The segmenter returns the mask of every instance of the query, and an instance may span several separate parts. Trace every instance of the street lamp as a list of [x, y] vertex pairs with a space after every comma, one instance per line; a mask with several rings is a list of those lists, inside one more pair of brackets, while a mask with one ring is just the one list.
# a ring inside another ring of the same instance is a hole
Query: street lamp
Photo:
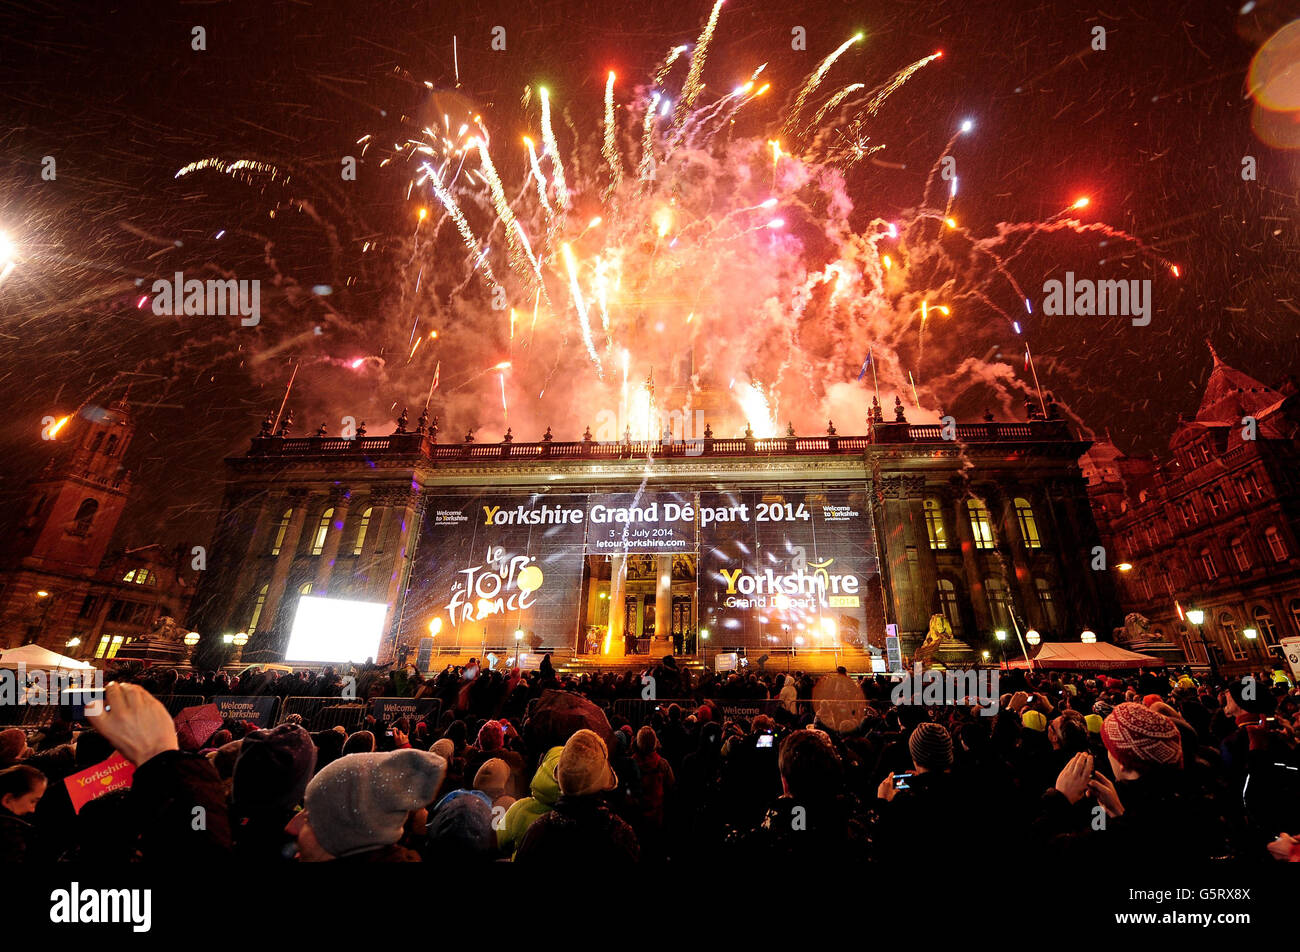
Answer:
[[1030, 646], [1038, 646], [1041, 641], [1041, 635], [1036, 629], [1029, 629], [1026, 633], [1026, 640]]
[[1006, 669], [1005, 649], [1005, 645], [1008, 635], [1006, 630], [1002, 629], [997, 629], [994, 634], [999, 646], [1002, 662], [1002, 667]]
[[1217, 682], [1218, 676], [1217, 661], [1205, 636], [1203, 626], [1205, 614], [1203, 610], [1197, 609], [1190, 609], [1185, 612], [1187, 620], [1197, 627], [1199, 638], [1204, 649], [1212, 680]]
[[1084, 628], [1081, 634], [1081, 643], [1086, 644], [1096, 644], [1096, 634], [1092, 630]]
[[1241, 632], [1245, 638], [1252, 641], [1256, 639], [1258, 635], [1256, 628], [1246, 628]]

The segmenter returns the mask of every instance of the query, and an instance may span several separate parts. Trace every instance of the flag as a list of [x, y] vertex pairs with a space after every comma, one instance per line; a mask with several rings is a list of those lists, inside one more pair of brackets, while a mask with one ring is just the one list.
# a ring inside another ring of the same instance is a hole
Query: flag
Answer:
[[861, 369], [857, 379], [859, 381], [861, 381], [871, 361], [871, 355], [869, 354], [868, 358], [864, 362]]
[[440, 359], [435, 366], [435, 374], [432, 383], [430, 393], [436, 391], [439, 382], [440, 368]]

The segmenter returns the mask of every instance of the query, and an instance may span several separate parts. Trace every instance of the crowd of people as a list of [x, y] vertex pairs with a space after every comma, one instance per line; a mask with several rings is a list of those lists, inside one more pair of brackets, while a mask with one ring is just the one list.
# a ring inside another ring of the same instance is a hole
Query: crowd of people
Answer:
[[[501, 860], [533, 865], [735, 862], [902, 862], [942, 849], [974, 860], [1011, 839], [1026, 862], [1119, 863], [1149, 859], [1300, 861], [1300, 757], [1295, 730], [1300, 692], [1277, 671], [1212, 683], [1186, 672], [1094, 673], [1004, 672], [996, 707], [965, 697], [938, 704], [903, 694], [884, 676], [764, 671], [693, 674], [669, 656], [641, 671], [571, 676], [557, 673], [546, 658], [538, 671], [452, 665], [432, 677], [378, 666], [296, 673], [252, 669], [240, 675], [128, 669], [115, 672], [99, 711], [79, 722], [62, 718], [34, 733], [16, 727], [0, 732], [0, 861], [194, 862], [238, 858], [267, 864], [290, 861], [427, 862], [453, 867]], [[379, 697], [438, 698], [432, 714], [384, 722], [367, 713], [355, 726], [322, 727], [293, 712], [269, 729], [229, 719], [202, 740], [180, 733], [159, 696], [232, 694], [361, 699]], [[111, 757], [114, 750], [135, 767], [131, 785], [74, 807], [63, 780]]]

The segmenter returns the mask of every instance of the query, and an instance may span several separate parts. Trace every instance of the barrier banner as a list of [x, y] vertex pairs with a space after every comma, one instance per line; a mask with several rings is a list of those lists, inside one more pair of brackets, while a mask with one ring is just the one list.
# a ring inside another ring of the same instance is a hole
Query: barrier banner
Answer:
[[212, 700], [223, 718], [254, 723], [259, 730], [270, 726], [274, 715], [278, 698], [274, 696], [216, 696]]

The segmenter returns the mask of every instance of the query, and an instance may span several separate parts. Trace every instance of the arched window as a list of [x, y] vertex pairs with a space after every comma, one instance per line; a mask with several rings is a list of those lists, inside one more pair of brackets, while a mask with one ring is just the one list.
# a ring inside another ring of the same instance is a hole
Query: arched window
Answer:
[[1280, 562], [1285, 561], [1288, 556], [1285, 541], [1276, 527], [1269, 527], [1264, 534], [1270, 553], [1275, 561]]
[[353, 549], [353, 556], [360, 556], [363, 552], [364, 545], [373, 511], [373, 507], [368, 507], [361, 513], [361, 517], [357, 532], [356, 539]]
[[958, 605], [956, 589], [954, 584], [950, 579], [940, 578], [937, 583], [939, 602], [939, 609], [948, 621], [954, 632], [960, 631], [962, 627], [960, 610]]
[[1230, 542], [1230, 551], [1239, 571], [1245, 572], [1249, 570], [1251, 566], [1250, 557], [1241, 537], [1234, 537]]
[[245, 629], [248, 635], [253, 635], [257, 628], [266, 599], [269, 586], [269, 583], [261, 586], [257, 594], [249, 623]]
[[1213, 556], [1208, 548], [1202, 550], [1200, 554], [1200, 560], [1203, 573], [1206, 579], [1211, 581], [1215, 579], [1218, 573]]
[[1273, 645], [1277, 644], [1278, 638], [1276, 626], [1268, 609], [1262, 606], [1257, 606], [1253, 611], [1253, 616], [1255, 627], [1266, 644]]
[[1013, 500], [1020, 532], [1024, 546], [1028, 549], [1038, 549], [1043, 546], [1039, 535], [1033, 510], [1029, 501], [1022, 497], [1017, 497]]
[[299, 586], [298, 590], [301, 595], [311, 595], [315, 584], [311, 582], [306, 582]]
[[272, 547], [271, 546], [270, 556], [279, 556], [284, 540], [293, 512], [292, 508], [285, 510], [277, 526]]
[[982, 498], [972, 496], [967, 501], [967, 508], [976, 549], [988, 550], [994, 548], [993, 533], [990, 513], [985, 502]]
[[1238, 625], [1230, 613], [1225, 611], [1220, 614], [1218, 621], [1225, 642], [1234, 660], [1246, 660], [1247, 653], [1238, 636]]
[[311, 555], [318, 556], [322, 553], [330, 525], [334, 512], [334, 507], [325, 509], [322, 514], [312, 541]]
[[109, 436], [105, 449], [105, 455], [109, 456], [113, 456], [117, 447], [119, 438], [115, 433]]
[[1009, 594], [1002, 579], [998, 578], [987, 578], [985, 583], [992, 620], [996, 629], [1011, 630], [1011, 616]]
[[103, 440], [104, 432], [101, 431], [96, 433], [92, 441], [89, 449], [92, 454], [98, 451]]
[[1060, 624], [1051, 587], [1047, 579], [1041, 578], [1034, 578], [1034, 584], [1036, 593], [1044, 620], [1053, 632], [1059, 632]]
[[79, 506], [75, 515], [73, 533], [80, 536], [86, 536], [89, 532], [99, 506], [98, 500], [87, 498]]

